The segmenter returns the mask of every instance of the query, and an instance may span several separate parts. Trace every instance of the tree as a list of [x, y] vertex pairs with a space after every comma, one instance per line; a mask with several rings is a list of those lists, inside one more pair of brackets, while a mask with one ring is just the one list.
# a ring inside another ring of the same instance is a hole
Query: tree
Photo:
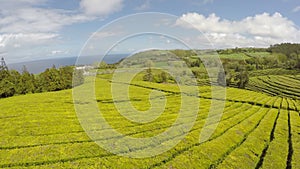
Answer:
[[79, 70], [75, 69], [74, 71], [73, 78], [73, 87], [78, 86], [84, 83], [84, 81], [83, 70]]
[[249, 82], [249, 78], [248, 71], [244, 68], [242, 69], [238, 72], [237, 73], [236, 78], [235, 76], [235, 80], [237, 80], [237, 84], [238, 88], [244, 89], [248, 83]]
[[35, 80], [34, 75], [29, 73], [25, 65], [24, 67], [23, 65], [22, 74], [20, 77], [20, 79], [18, 83], [18, 88], [17, 93], [20, 94], [34, 93], [35, 89], [35, 84], [34, 86]]
[[161, 77], [162, 82], [165, 83], [168, 81], [168, 77], [167, 73], [163, 71], [160, 75]]
[[21, 78], [21, 74], [17, 71], [15, 70], [11, 70], [10, 73], [10, 79], [12, 80], [10, 80], [14, 85], [15, 90], [15, 94], [21, 94], [21, 90], [22, 84], [20, 82]]
[[10, 72], [9, 73], [13, 83], [15, 84], [19, 83], [19, 81], [21, 77], [21, 75], [18, 71], [14, 70], [10, 70]]
[[60, 87], [63, 89], [68, 89], [72, 88], [72, 79], [73, 81], [72, 77], [73, 79], [74, 68], [70, 66], [64, 66], [66, 67], [62, 67], [59, 69], [60, 79]]
[[200, 66], [202, 63], [200, 59], [201, 58], [197, 58], [196, 60], [191, 63], [191, 67], [200, 67]]
[[217, 83], [221, 86], [225, 87], [226, 85], [225, 75], [226, 76], [225, 74], [226, 73], [220, 70], [218, 74], [218, 76]]
[[57, 91], [62, 89], [60, 81], [59, 71], [54, 67], [47, 69], [42, 73], [38, 76], [38, 91], [41, 92], [53, 91]]
[[12, 79], [10, 73], [7, 69], [1, 69], [0, 72], [0, 98], [13, 96], [15, 93], [15, 86], [13, 82], [12, 84]]
[[[163, 71], [158, 74], [153, 76], [153, 81], [157, 83], [167, 83], [169, 78], [169, 75], [164, 71]], [[149, 81], [147, 79], [144, 80]]]
[[233, 76], [233, 74], [234, 73], [230, 72], [230, 70], [229, 70], [225, 72], [226, 78], [226, 86], [230, 86]]
[[224, 66], [224, 71], [220, 70], [218, 74], [218, 76], [217, 83], [221, 86], [229, 86], [231, 83], [232, 78], [232, 74], [228, 68], [226, 67], [228, 66]]
[[[75, 70], [73, 66], [67, 66], [56, 69], [54, 65], [52, 68], [46, 70], [40, 74], [36, 76], [28, 72], [27, 68], [23, 65], [22, 74], [15, 70], [8, 71], [7, 69], [0, 70], [0, 97], [8, 97], [12, 96], [16, 94], [24, 94], [38, 92], [42, 92], [55, 91], [72, 88], [73, 86], [77, 86], [83, 84], [84, 80], [83, 71], [81, 70]], [[73, 75], [75, 76], [73, 80]]]
[[152, 69], [149, 67], [150, 68], [146, 69], [146, 73], [143, 77], [143, 80], [146, 81], [152, 82], [154, 78], [152, 73]]
[[1, 98], [13, 96], [15, 93], [15, 91], [14, 84], [6, 78], [7, 79], [2, 79], [0, 82], [0, 96]]
[[104, 69], [109, 68], [109, 65], [104, 61], [99, 62], [101, 63], [97, 62], [93, 63], [93, 67], [99, 69]]

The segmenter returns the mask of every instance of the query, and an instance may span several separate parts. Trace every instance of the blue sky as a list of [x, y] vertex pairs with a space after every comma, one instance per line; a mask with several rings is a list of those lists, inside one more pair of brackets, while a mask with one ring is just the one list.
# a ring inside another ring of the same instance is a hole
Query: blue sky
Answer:
[[[83, 50], [83, 54], [99, 55], [105, 53], [111, 46], [125, 37], [141, 31], [155, 31], [159, 34], [147, 34], [129, 38], [128, 42], [125, 41], [113, 49], [111, 53], [129, 53], [152, 48], [180, 48], [184, 45], [179, 44], [179, 40], [186, 42], [193, 48], [208, 48], [212, 46], [198, 45], [209, 41], [215, 48], [242, 47], [265, 47], [275, 43], [288, 42], [299, 43], [300, 35], [300, 0], [255, 0], [251, 1], [231, 0], [108, 0], [0, 0], [0, 56], [4, 56], [8, 63], [27, 61], [48, 58], [77, 56], [90, 37], [94, 34]], [[148, 15], [131, 15], [144, 12], [155, 12], [171, 14], [169, 17], [163, 14], [154, 16]], [[177, 41], [163, 34], [171, 34]], [[156, 30], [156, 24], [160, 25], [160, 30]], [[88, 52], [88, 46], [94, 52]], [[132, 26], [140, 28], [135, 30]], [[132, 17], [124, 17], [128, 15]]]

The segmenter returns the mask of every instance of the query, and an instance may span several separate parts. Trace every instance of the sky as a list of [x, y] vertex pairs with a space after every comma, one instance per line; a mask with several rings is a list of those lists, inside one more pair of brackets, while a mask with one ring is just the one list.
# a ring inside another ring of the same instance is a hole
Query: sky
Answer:
[[286, 42], [295, 43], [300, 43], [300, 0], [254, 0], [250, 1], [242, 0], [136, 0], [28, 0], [0, 0], [0, 57], [4, 57], [8, 63], [13, 63], [50, 58], [69, 57], [81, 55], [99, 55], [107, 53], [133, 53], [148, 49], [158, 49], [190, 48], [194, 49], [248, 47], [267, 47], [273, 44]]

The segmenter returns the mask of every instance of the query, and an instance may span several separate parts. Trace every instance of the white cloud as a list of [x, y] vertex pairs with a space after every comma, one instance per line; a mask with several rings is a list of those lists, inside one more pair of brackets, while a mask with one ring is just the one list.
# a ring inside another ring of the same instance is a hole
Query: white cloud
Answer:
[[252, 35], [269, 37], [283, 39], [292, 39], [296, 36], [295, 35], [299, 34], [299, 31], [294, 23], [286, 18], [283, 17], [280, 13], [276, 13], [272, 15], [265, 13], [264, 13], [260, 15], [256, 15], [255, 17], [248, 17], [240, 22], [235, 26], [240, 26], [240, 32], [244, 31], [244, 33], [249, 33]]
[[299, 12], [300, 10], [300, 6], [295, 7], [292, 11], [293, 12]]
[[36, 59], [42, 57], [46, 57], [47, 53], [46, 50], [51, 46], [57, 44], [57, 39], [59, 36], [59, 34], [51, 33], [17, 33], [13, 34], [0, 34], [0, 53], [5, 52], [6, 53], [5, 58], [8, 63], [18, 62], [28, 60]]
[[12, 35], [10, 34], [3, 34], [5, 35], [0, 35], [0, 47], [4, 47], [8, 44], [7, 43]]
[[93, 34], [93, 38], [97, 39], [101, 39], [105, 38], [112, 37], [120, 35], [124, 34], [123, 33], [122, 31], [98, 31], [100, 32], [96, 32]]
[[135, 10], [140, 11], [142, 11], [150, 9], [150, 0], [146, 0], [143, 4], [135, 8]]
[[88, 15], [93, 16], [105, 16], [112, 13], [116, 12], [122, 9], [123, 5], [123, 0], [81, 0], [80, 5], [82, 11]]
[[[271, 15], [267, 13], [260, 14], [253, 16], [247, 17], [241, 20], [237, 21], [231, 21], [222, 19], [214, 14], [212, 14], [207, 17], [197, 13], [188, 13], [183, 15], [177, 20], [176, 25], [177, 25], [189, 28], [194, 27], [201, 31], [208, 37], [211, 42], [217, 46], [226, 46], [226, 44], [230, 45], [243, 46], [267, 46], [271, 44], [277, 43], [288, 42], [299, 42], [300, 35], [300, 31], [293, 22], [284, 17], [279, 13], [275, 13]], [[191, 24], [187, 24], [187, 22]]]
[[1, 0], [1, 3], [0, 10], [5, 9], [5, 10], [12, 9], [18, 9], [26, 7], [30, 7], [39, 5], [42, 6], [40, 5], [45, 5], [47, 1], [48, 0]]
[[[213, 13], [207, 17], [206, 17], [203, 15], [196, 13], [190, 13], [182, 15], [179, 19], [178, 19], [176, 24], [179, 25], [186, 27], [195, 27], [200, 30], [202, 31], [219, 32], [231, 32], [233, 28], [232, 29], [231, 24], [229, 21], [225, 20], [220, 20], [220, 18]], [[190, 23], [191, 24], [187, 24], [186, 22]]]
[[14, 49], [12, 48], [18, 48], [22, 47], [26, 48], [27, 47], [31, 47], [35, 46], [44, 45], [50, 42], [54, 42], [55, 40], [59, 35], [54, 33], [19, 33], [15, 34], [4, 34], [0, 35], [0, 51], [3, 50], [7, 50], [7, 52], [14, 52]]
[[76, 23], [84, 22], [92, 20], [93, 18], [78, 14], [74, 14], [73, 12], [64, 10], [54, 9], [30, 8], [24, 8], [20, 9], [6, 11], [2, 10], [0, 12], [3, 16], [0, 22], [0, 33], [21, 33], [44, 32], [57, 32], [66, 25], [70, 25]]
[[0, 21], [0, 33], [30, 33], [37, 32], [41, 33], [52, 32], [56, 32], [62, 29], [63, 27], [77, 23], [88, 22], [96, 19], [99, 17], [103, 17], [119, 10], [122, 8], [122, 0], [81, 0], [79, 8], [83, 11], [75, 10], [69, 10], [49, 8], [40, 7], [47, 3], [47, 0], [1, 0], [0, 13], [1, 20]]
[[51, 53], [51, 55], [55, 55], [68, 54], [69, 52], [70, 51], [56, 50], [52, 50]]
[[[19, 60], [15, 58], [27, 58], [42, 57], [46, 55], [53, 54], [54, 49], [62, 43], [64, 43], [60, 32], [65, 27], [70, 25], [92, 21], [96, 19], [104, 17], [107, 15], [122, 9], [122, 0], [81, 0], [78, 9], [69, 10], [46, 7], [49, 0], [1, 0], [0, 11], [0, 52], [6, 51], [9, 57], [7, 60]], [[60, 54], [57, 49], [56, 54]]]

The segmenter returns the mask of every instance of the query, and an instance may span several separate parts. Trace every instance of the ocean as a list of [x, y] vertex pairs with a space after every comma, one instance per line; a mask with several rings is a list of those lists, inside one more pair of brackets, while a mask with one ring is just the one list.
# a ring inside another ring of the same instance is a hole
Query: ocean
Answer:
[[[46, 59], [41, 60], [37, 60], [33, 61], [16, 63], [10, 64], [7, 65], [10, 70], [14, 69], [21, 72], [24, 65], [30, 73], [37, 74], [42, 72], [48, 68], [51, 68], [54, 64], [56, 68], [58, 68], [62, 66], [74, 65], [78, 65], [78, 63], [76, 63], [77, 59], [77, 57], [66, 57], [62, 58]], [[115, 54], [113, 55], [109, 55], [107, 56], [103, 59], [105, 62], [110, 64], [115, 63], [128, 56], [128, 54]], [[80, 65], [89, 65], [99, 61], [100, 57], [98, 56], [85, 56], [84, 59], [80, 58], [81, 62]]]

